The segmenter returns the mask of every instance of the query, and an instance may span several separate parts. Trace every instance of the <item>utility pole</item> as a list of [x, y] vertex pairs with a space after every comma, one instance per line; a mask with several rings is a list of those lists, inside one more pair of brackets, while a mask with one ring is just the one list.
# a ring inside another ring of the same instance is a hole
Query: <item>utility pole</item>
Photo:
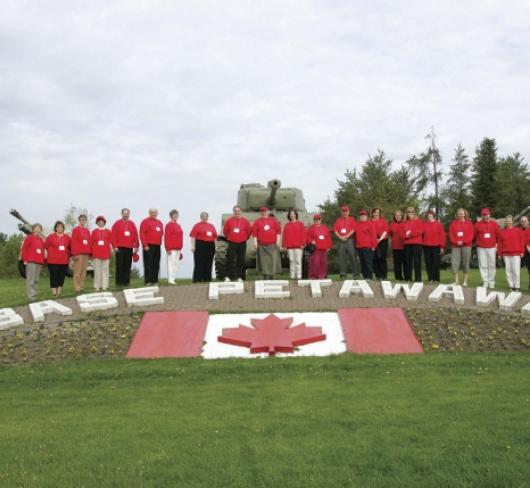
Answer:
[[439, 197], [438, 182], [437, 159], [437, 150], [435, 142], [436, 136], [434, 130], [434, 126], [431, 126], [431, 130], [429, 134], [425, 137], [431, 139], [431, 144], [429, 149], [431, 156], [431, 162], [433, 166], [433, 172], [434, 174], [433, 179], [435, 191], [435, 204], [436, 218], [438, 219], [440, 218], [439, 211]]

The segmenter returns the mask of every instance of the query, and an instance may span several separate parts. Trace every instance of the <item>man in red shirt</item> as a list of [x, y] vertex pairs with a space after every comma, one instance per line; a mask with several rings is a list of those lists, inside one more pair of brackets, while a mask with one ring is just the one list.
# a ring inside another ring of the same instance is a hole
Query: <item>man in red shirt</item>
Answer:
[[88, 262], [90, 255], [90, 239], [91, 233], [87, 226], [87, 215], [81, 213], [78, 218], [79, 225], [73, 229], [71, 239], [71, 253], [73, 257], [73, 276], [74, 288], [77, 293], [83, 290], [87, 271]]
[[246, 252], [247, 241], [251, 234], [251, 227], [249, 222], [246, 218], [241, 216], [241, 208], [237, 205], [233, 207], [233, 216], [226, 221], [223, 227], [223, 233], [228, 243], [228, 247], [226, 257], [226, 274], [225, 281], [229, 281], [233, 280], [242, 281], [244, 276], [244, 264]]
[[475, 223], [474, 229], [480, 273], [484, 287], [493, 289], [495, 286], [497, 242], [500, 234], [500, 229], [496, 221], [490, 219], [490, 211], [488, 207], [481, 210], [481, 220]]
[[133, 252], [137, 253], [139, 245], [138, 234], [137, 228], [134, 222], [130, 220], [130, 210], [124, 207], [121, 212], [122, 218], [118, 220], [113, 224], [111, 232], [112, 246], [116, 251], [116, 274], [115, 281], [117, 286], [128, 286], [130, 282], [130, 273], [131, 269]]
[[158, 283], [159, 277], [160, 255], [160, 248], [162, 241], [164, 231], [164, 227], [161, 221], [157, 219], [158, 211], [154, 208], [149, 208], [149, 216], [142, 221], [140, 227], [140, 239], [142, 244], [143, 250], [144, 276], [144, 281], [147, 286]]
[[337, 250], [338, 252], [340, 279], [346, 279], [348, 272], [348, 260], [351, 264], [352, 276], [354, 279], [358, 278], [358, 269], [356, 257], [354, 239], [355, 241], [355, 219], [350, 216], [350, 211], [349, 206], [345, 205], [340, 206], [341, 216], [336, 221], [333, 228], [334, 233], [338, 240]]
[[281, 229], [280, 223], [272, 216], [268, 216], [268, 208], [264, 206], [260, 208], [260, 217], [254, 223], [252, 227], [252, 234], [254, 238], [254, 246], [257, 250], [257, 272], [263, 274], [264, 279], [273, 279], [274, 274], [281, 273], [281, 260], [279, 252]]
[[310, 257], [309, 266], [309, 279], [324, 279], [327, 277], [328, 265], [327, 255], [332, 246], [331, 236], [327, 226], [321, 223], [322, 217], [318, 214], [314, 214], [313, 219], [314, 223], [307, 229], [307, 241], [314, 246], [314, 250]]

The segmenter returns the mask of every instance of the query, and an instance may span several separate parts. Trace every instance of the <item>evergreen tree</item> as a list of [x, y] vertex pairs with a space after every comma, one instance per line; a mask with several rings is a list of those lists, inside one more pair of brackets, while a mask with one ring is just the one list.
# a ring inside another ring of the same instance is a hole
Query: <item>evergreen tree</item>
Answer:
[[443, 206], [442, 203], [441, 195], [436, 196], [433, 186], [437, 184], [440, 180], [442, 175], [441, 170], [442, 159], [438, 148], [429, 147], [426, 151], [419, 154], [410, 156], [406, 163], [408, 170], [411, 175], [414, 196], [419, 200], [421, 206], [420, 210], [426, 210], [430, 208], [439, 210]]
[[441, 216], [444, 222], [447, 223], [452, 220], [458, 208], [469, 209], [471, 204], [470, 177], [470, 171], [471, 165], [469, 158], [461, 144], [459, 144], [455, 150], [454, 158], [449, 170], [448, 179], [442, 190], [441, 195], [442, 199], [445, 203], [443, 215]]
[[527, 164], [519, 153], [513, 153], [515, 154], [499, 159], [497, 166], [496, 177], [496, 190], [495, 194], [496, 204], [494, 211], [496, 216], [503, 217], [509, 214], [516, 215], [530, 204], [530, 195], [529, 191], [530, 185], [530, 172]]
[[497, 170], [497, 149], [495, 139], [484, 138], [476, 150], [476, 154], [473, 160], [472, 173], [472, 201], [471, 210], [473, 214], [478, 215], [482, 207], [496, 208], [496, 194], [497, 186], [496, 182]]

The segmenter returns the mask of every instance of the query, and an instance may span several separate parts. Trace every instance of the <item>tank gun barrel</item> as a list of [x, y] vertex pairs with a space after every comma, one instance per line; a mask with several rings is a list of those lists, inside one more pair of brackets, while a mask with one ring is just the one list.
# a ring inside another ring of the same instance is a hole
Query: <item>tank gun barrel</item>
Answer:
[[267, 205], [271, 208], [273, 208], [276, 204], [276, 195], [277, 191], [281, 186], [281, 181], [278, 179], [273, 179], [268, 182], [267, 185], [271, 190], [270, 189], [270, 194], [267, 201]]
[[16, 218], [26, 225], [31, 225], [31, 223], [26, 220], [16, 209], [11, 209], [9, 213]]

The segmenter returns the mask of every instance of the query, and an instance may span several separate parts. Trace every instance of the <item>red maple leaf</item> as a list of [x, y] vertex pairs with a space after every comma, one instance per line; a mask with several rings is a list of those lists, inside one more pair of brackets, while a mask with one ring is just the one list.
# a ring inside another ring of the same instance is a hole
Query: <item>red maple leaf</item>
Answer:
[[271, 357], [278, 352], [293, 352], [295, 347], [311, 343], [322, 341], [326, 340], [326, 335], [322, 333], [322, 327], [308, 327], [303, 323], [290, 327], [294, 319], [290, 318], [281, 319], [273, 314], [269, 314], [265, 319], [251, 319], [253, 328], [245, 326], [240, 324], [238, 328], [226, 328], [222, 330], [222, 335], [218, 337], [218, 341], [223, 343], [250, 348], [250, 353], [260, 353], [267, 352]]

